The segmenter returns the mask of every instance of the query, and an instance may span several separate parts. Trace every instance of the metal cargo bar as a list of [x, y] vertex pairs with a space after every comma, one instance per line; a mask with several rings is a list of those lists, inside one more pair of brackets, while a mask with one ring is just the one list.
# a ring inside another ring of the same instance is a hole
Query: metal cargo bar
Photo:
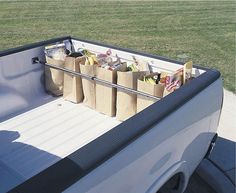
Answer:
[[93, 76], [88, 75], [73, 71], [66, 68], [61, 67], [54, 65], [43, 62], [33, 58], [32, 60], [34, 64], [37, 63], [42, 64], [51, 68], [55, 69], [71, 74], [75, 76], [79, 76], [87, 79], [96, 81], [96, 82], [104, 84], [108, 86], [116, 88], [120, 90], [127, 91], [127, 92], [140, 95], [157, 100], [159, 100], [162, 98], [156, 97], [154, 96], [146, 93], [135, 90], [121, 85], [116, 84], [100, 79]]

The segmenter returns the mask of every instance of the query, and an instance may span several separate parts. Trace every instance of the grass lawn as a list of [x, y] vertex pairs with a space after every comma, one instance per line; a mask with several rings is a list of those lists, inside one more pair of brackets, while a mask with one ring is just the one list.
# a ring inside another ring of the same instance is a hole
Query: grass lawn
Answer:
[[12, 0], [4, 1], [0, 0], [0, 50], [5, 49], [60, 36], [69, 35], [129, 48], [136, 50], [160, 55], [174, 59], [181, 60], [191, 59], [197, 64], [218, 69], [223, 75], [225, 88], [235, 92], [235, 29], [236, 25], [235, 18], [235, 1], [176, 1], [122, 0], [118, 1], [108, 0], [57, 0], [53, 1], [49, 0]]

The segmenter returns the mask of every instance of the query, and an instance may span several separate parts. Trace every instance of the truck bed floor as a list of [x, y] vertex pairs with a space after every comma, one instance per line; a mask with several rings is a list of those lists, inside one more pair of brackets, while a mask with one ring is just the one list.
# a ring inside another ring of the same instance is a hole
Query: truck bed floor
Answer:
[[29, 178], [63, 158], [111, 129], [120, 123], [114, 118], [109, 117], [89, 108], [82, 104], [75, 104], [65, 101], [61, 98], [60, 98], [22, 114], [13, 118], [0, 123], [0, 170], [1, 168], [0, 179], [4, 177], [1, 174], [10, 173], [11, 177], [15, 177], [17, 182], [20, 178], [25, 179]]

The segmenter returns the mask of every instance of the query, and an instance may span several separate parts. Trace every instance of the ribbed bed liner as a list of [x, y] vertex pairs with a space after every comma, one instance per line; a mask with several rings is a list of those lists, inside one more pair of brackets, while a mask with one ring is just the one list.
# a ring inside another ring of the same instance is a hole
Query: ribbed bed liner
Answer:
[[[65, 101], [61, 98], [58, 99], [20, 115], [1, 123], [0, 124], [0, 164], [1, 168], [6, 167], [7, 171], [11, 170], [11, 174], [17, 176], [17, 180], [21, 175], [22, 179], [27, 179], [38, 173], [44, 169], [78, 149], [114, 127], [120, 123], [114, 118], [109, 117], [89, 108], [82, 104], [75, 104]], [[0, 174], [0, 180], [1, 178], [1, 172]], [[0, 181], [0, 186], [2, 185]]]

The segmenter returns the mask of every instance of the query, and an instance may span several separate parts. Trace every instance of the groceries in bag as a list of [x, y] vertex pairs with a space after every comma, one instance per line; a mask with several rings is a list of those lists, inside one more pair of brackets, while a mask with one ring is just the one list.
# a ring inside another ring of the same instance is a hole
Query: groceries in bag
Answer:
[[[59, 96], [63, 94], [63, 89], [64, 73], [61, 71], [45, 66], [45, 87], [46, 91], [54, 96]], [[45, 55], [47, 63], [55, 65], [59, 67], [63, 67], [65, 62], [66, 54], [67, 53], [66, 48], [64, 43], [59, 43], [61, 44], [50, 45], [45, 47]]]
[[[78, 49], [78, 51], [82, 53], [85, 58], [85, 62], [84, 63], [80, 63], [80, 70], [82, 74], [88, 75], [92, 77], [95, 77], [96, 75], [96, 65], [98, 64], [97, 60], [96, 55], [88, 50], [84, 49]], [[82, 84], [84, 97], [83, 102], [84, 104], [93, 109], [97, 108], [96, 107], [96, 85], [94, 80], [90, 80], [82, 77]]]
[[[99, 79], [115, 84], [117, 83], [117, 72], [120, 71], [125, 71], [127, 67], [126, 63], [122, 63], [120, 59], [117, 55], [115, 57], [111, 57], [111, 51], [109, 54], [108, 50], [106, 54], [101, 54], [97, 55], [98, 60], [98, 64], [96, 68], [96, 77]], [[116, 112], [116, 97], [117, 89], [111, 86], [97, 82], [96, 83], [96, 110], [100, 112], [109, 116], [115, 116]]]
[[[137, 94], [135, 94], [122, 90], [118, 89], [117, 94], [117, 108], [116, 115], [117, 119], [123, 121], [131, 117], [137, 113]], [[127, 68], [126, 72], [117, 72], [117, 84], [126, 87], [136, 90], [137, 90], [137, 82], [138, 78], [145, 75], [149, 73], [149, 71], [143, 71], [139, 69], [145, 69], [141, 67], [144, 63], [146, 66], [145, 62], [143, 63], [138, 63], [135, 57], [132, 58], [134, 59], [133, 63], [129, 64]]]
[[155, 64], [151, 61], [146, 61], [136, 57], [137, 56], [132, 56], [133, 60], [132, 62], [121, 58], [116, 54], [112, 54], [111, 48], [104, 53], [94, 53], [91, 51], [86, 49], [80, 48], [75, 52], [71, 52], [67, 50], [65, 44], [61, 43], [45, 47], [45, 54], [48, 63], [67, 68], [67, 69], [87, 75], [91, 77], [91, 79], [75, 76], [67, 73], [63, 76], [63, 72], [58, 70], [45, 67], [45, 83], [46, 90], [56, 96], [61, 95], [63, 89], [63, 99], [76, 103], [83, 101], [86, 105], [104, 114], [111, 116], [115, 116], [116, 114], [117, 119], [123, 121], [157, 101], [151, 97], [144, 96], [138, 93], [138, 95], [123, 89], [117, 89], [110, 85], [94, 80], [92, 76], [112, 84], [117, 84], [129, 88], [143, 92], [156, 97], [161, 98], [173, 92], [192, 79], [193, 79], [192, 70], [193, 63], [191, 61], [186, 63], [182, 68], [172, 73], [163, 72], [159, 73], [157, 72], [153, 73], [153, 67]]
[[[163, 96], [164, 89], [165, 85], [160, 82], [161, 78], [161, 74], [159, 73], [151, 73], [151, 74], [143, 76], [138, 79], [138, 86], [137, 90], [150, 95], [154, 96], [158, 98], [162, 98]], [[156, 102], [157, 100], [152, 98], [141, 95], [138, 95], [137, 98], [137, 112], [139, 112]]]
[[[65, 100], [70, 101], [74, 103], [79, 103], [83, 101], [84, 96], [83, 94], [82, 81], [81, 77], [72, 75], [73, 74], [65, 73], [64, 74], [64, 82], [63, 93], [63, 97]], [[68, 55], [65, 60], [65, 65], [63, 66], [67, 69], [80, 73], [80, 64], [84, 64], [86, 59], [83, 55], [82, 57], [81, 54], [73, 52]]]
[[192, 68], [193, 64], [192, 61], [188, 61], [190, 62], [185, 63], [183, 68], [182, 68], [171, 74], [166, 74], [165, 79], [165, 85], [164, 96], [165, 96], [173, 92], [177, 89], [181, 87], [184, 83], [185, 84], [192, 79], [193, 79], [192, 72]]

